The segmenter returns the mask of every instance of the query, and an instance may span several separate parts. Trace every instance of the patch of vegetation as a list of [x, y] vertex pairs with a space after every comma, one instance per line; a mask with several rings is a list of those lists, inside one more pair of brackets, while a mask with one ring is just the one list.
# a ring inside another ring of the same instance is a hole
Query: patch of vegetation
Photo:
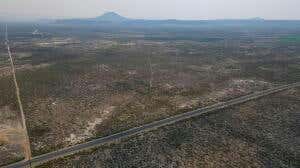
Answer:
[[16, 100], [15, 89], [12, 76], [8, 76], [0, 78], [0, 96], [1, 94], [0, 103], [0, 107], [7, 105], [11, 105], [16, 108], [17, 107]]
[[297, 157], [299, 153], [297, 150], [298, 141], [295, 139], [298, 131], [291, 126], [297, 123], [296, 115], [299, 108], [299, 88], [295, 91], [288, 91], [247, 103], [203, 117], [199, 118], [195, 118], [142, 134], [113, 143], [104, 145], [90, 151], [83, 152], [64, 158], [48, 162], [39, 167], [71, 167], [75, 166], [86, 167], [96, 166], [101, 167], [164, 167], [171, 165], [175, 167], [208, 167], [208, 165], [215, 167], [246, 167], [250, 165], [254, 167], [298, 167], [299, 163]]
[[14, 157], [13, 159], [9, 159], [9, 161], [5, 163], [0, 163], [0, 166], [6, 166], [17, 162], [21, 161], [25, 159], [24, 157]]
[[174, 147], [174, 148], [178, 148], [179, 147], [183, 144], [188, 143], [190, 143], [191, 140], [193, 136], [192, 137], [192, 132], [188, 130], [180, 128], [174, 130], [171, 130], [167, 135], [167, 137], [166, 141], [170, 143], [168, 144]]
[[290, 36], [281, 37], [280, 39], [280, 42], [285, 43], [300, 43], [300, 35], [292, 35]]

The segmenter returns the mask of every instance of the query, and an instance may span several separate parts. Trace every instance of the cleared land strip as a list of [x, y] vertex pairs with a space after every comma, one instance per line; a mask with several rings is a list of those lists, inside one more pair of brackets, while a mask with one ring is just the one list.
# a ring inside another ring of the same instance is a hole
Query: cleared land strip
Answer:
[[115, 134], [106, 137], [100, 138], [81, 144], [80, 144], [42, 155], [34, 157], [29, 161], [23, 161], [10, 165], [4, 167], [6, 168], [17, 168], [26, 166], [30, 164], [36, 165], [58, 158], [73, 154], [81, 151], [99, 146], [108, 143], [140, 133], [144, 132], [175, 123], [176, 122], [185, 120], [191, 118], [210, 113], [235, 105], [240, 104], [252, 100], [256, 99], [275, 93], [296, 87], [300, 87], [300, 82], [281, 86], [267, 90], [251, 94], [244, 96], [225, 102], [218, 103], [213, 105], [188, 112], [177, 115], [164, 119], [147, 124], [137, 127]]
[[22, 103], [20, 95], [20, 91], [19, 86], [17, 81], [16, 72], [14, 64], [14, 61], [11, 52], [9, 44], [8, 35], [7, 26], [6, 24], [5, 39], [5, 44], [7, 48], [8, 55], [10, 60], [11, 67], [13, 79], [15, 87], [15, 91], [17, 99], [17, 101], [21, 115], [23, 130], [25, 136], [25, 140], [24, 155], [26, 160], [30, 160], [32, 156], [31, 154], [31, 150], [30, 145], [29, 138], [27, 130], [25, 115], [23, 109]]

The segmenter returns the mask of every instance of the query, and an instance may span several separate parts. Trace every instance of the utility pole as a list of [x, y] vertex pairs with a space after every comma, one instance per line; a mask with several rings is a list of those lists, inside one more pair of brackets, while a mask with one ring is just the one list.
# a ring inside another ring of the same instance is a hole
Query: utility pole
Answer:
[[16, 72], [14, 64], [14, 61], [12, 57], [11, 51], [9, 46], [8, 35], [7, 25], [6, 23], [5, 36], [5, 44], [7, 48], [8, 53], [10, 61], [12, 73], [13, 78], [15, 87], [15, 92], [17, 99], [17, 101], [21, 115], [23, 131], [25, 140], [24, 149], [24, 156], [26, 160], [31, 160], [32, 157], [30, 145], [30, 142], [27, 129], [25, 115], [23, 109], [22, 103], [20, 95], [20, 91], [19, 86], [17, 81]]

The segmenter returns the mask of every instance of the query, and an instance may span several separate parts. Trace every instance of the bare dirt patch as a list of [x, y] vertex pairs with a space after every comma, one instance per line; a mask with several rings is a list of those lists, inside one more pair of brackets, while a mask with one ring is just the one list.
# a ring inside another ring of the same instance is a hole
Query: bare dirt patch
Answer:
[[17, 117], [15, 112], [8, 107], [4, 107], [0, 108], [0, 122], [1, 120], [0, 129], [0, 165], [12, 162], [13, 161], [23, 158], [23, 153], [25, 145], [25, 140], [24, 131]]

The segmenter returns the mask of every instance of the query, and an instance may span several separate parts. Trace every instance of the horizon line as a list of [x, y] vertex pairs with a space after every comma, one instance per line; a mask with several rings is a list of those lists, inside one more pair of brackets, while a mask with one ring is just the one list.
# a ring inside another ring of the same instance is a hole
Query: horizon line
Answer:
[[35, 22], [46, 21], [69, 20], [73, 20], [77, 19], [79, 20], [90, 19], [94, 19], [102, 16], [109, 13], [113, 13], [119, 16], [129, 20], [140, 20], [159, 21], [173, 21], [171, 20], [178, 21], [220, 21], [229, 20], [227, 21], [236, 20], [244, 20], [263, 21], [300, 21], [300, 17], [299, 19], [295, 19], [281, 18], [283, 19], [277, 18], [271, 18], [273, 19], [267, 18], [256, 16], [257, 17], [237, 18], [205, 18], [193, 19], [173, 18], [133, 18], [125, 16], [122, 15], [116, 12], [108, 11], [109, 12], [104, 12], [100, 15], [95, 16], [91, 17], [40, 17], [32, 18], [32, 19], [24, 17], [20, 19], [19, 19], [15, 17], [2, 17], [2, 19], [0, 15], [0, 22]]

